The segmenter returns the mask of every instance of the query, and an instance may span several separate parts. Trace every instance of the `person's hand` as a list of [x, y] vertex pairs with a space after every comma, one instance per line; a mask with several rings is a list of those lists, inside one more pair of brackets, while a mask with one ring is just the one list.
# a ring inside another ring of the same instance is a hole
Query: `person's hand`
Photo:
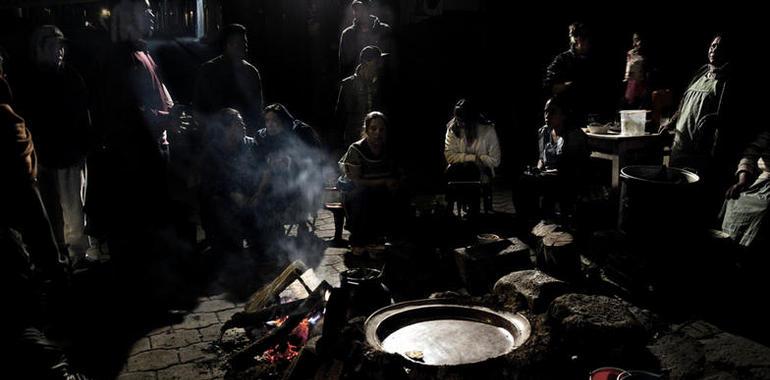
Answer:
[[398, 189], [400, 185], [400, 181], [397, 179], [389, 178], [385, 180], [385, 184], [387, 188], [391, 191], [394, 191]]
[[659, 135], [660, 134], [664, 134], [662, 133], [669, 131], [674, 128], [673, 118], [672, 118], [667, 121], [661, 124], [658, 130]]
[[748, 173], [744, 172], [740, 172], [738, 175], [738, 179], [736, 183], [731, 186], [727, 191], [725, 195], [727, 199], [737, 199], [743, 191], [747, 189], [749, 185], [749, 177]]

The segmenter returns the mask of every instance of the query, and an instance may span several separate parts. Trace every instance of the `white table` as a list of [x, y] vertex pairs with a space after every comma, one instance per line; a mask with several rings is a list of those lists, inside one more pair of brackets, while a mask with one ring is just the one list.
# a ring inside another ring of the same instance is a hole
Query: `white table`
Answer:
[[601, 134], [589, 133], [586, 127], [584, 130], [588, 138], [588, 144], [591, 151], [591, 157], [609, 160], [612, 162], [612, 180], [611, 182], [613, 191], [618, 191], [620, 182], [620, 171], [624, 166], [638, 164], [662, 164], [664, 147], [667, 143], [667, 136], [663, 135], [647, 133], [643, 135], [635, 136], [621, 135], [620, 133], [612, 132]]

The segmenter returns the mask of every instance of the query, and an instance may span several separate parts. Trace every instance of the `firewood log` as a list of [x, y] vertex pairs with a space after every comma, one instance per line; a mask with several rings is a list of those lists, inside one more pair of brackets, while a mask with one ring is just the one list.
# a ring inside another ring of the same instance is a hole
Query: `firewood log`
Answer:
[[542, 242], [543, 246], [542, 255], [542, 260], [538, 260], [539, 266], [542, 265], [540, 269], [561, 279], [572, 279], [579, 275], [580, 271], [580, 258], [575, 246], [573, 237], [570, 233], [564, 232], [552, 232], [543, 237]]
[[[251, 296], [244, 309], [248, 313], [253, 313], [263, 309], [268, 305], [276, 300], [279, 294], [294, 281], [300, 279], [302, 274], [308, 269], [305, 264], [300, 261], [294, 261], [285, 268], [282, 273], [277, 276], [274, 280], [264, 286], [258, 291]], [[310, 289], [306, 289], [310, 293]]]
[[547, 235], [552, 232], [558, 231], [560, 229], [560, 225], [548, 223], [546, 222], [542, 221], [532, 228], [531, 233], [533, 239], [532, 243], [532, 248], [535, 253], [538, 267], [541, 268], [545, 265], [542, 261], [544, 257], [543, 248], [543, 238]]

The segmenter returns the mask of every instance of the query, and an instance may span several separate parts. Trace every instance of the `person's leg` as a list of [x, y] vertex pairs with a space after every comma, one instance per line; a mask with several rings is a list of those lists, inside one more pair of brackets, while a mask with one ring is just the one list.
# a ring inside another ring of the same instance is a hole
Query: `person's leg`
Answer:
[[384, 206], [384, 231], [390, 240], [399, 240], [408, 234], [408, 230], [413, 224], [414, 213], [410, 206], [410, 199], [408, 190], [404, 188], [400, 188], [394, 191], [388, 191], [385, 193]]
[[12, 312], [7, 314], [0, 331], [0, 341], [4, 342], [10, 350], [6, 350], [1, 361], [3, 378], [16, 379], [79, 379], [67, 375], [73, 375], [65, 356], [60, 347], [50, 342], [42, 332], [34, 326], [41, 318], [42, 309], [37, 285], [33, 284], [29, 255], [20, 233], [5, 227], [0, 229], [0, 249], [4, 254], [4, 264], [0, 269], [0, 288], [11, 290], [4, 301], [4, 306]]
[[41, 199], [46, 211], [48, 219], [51, 225], [55, 238], [60, 250], [64, 253], [64, 249], [66, 246], [66, 241], [64, 231], [63, 211], [61, 205], [61, 197], [59, 191], [59, 187], [57, 169], [53, 169], [47, 168], [41, 165], [38, 171], [38, 187]]
[[447, 168], [446, 175], [448, 183], [453, 190], [450, 198], [457, 203], [460, 213], [463, 208], [468, 207], [471, 214], [474, 215], [478, 213], [479, 205], [479, 185], [481, 182], [481, 173], [478, 167], [475, 163], [452, 164]]
[[516, 217], [528, 226], [536, 219], [540, 217], [538, 176], [524, 173], [519, 178], [512, 192], [513, 201]]
[[356, 188], [350, 191], [343, 192], [342, 200], [346, 215], [346, 228], [351, 233], [349, 239], [351, 246], [360, 246], [366, 244], [369, 237], [367, 235], [368, 230], [367, 225], [367, 212], [369, 195], [367, 189], [360, 188]]
[[392, 224], [396, 222], [394, 219], [398, 213], [395, 209], [394, 193], [384, 186], [368, 189], [366, 196], [365, 210], [367, 217], [364, 227], [365, 235], [372, 243], [379, 243], [383, 237], [388, 236], [392, 233]]
[[[245, 233], [243, 230], [246, 214], [239, 214], [231, 203], [220, 199], [211, 198], [202, 200], [201, 209], [201, 219], [207, 242], [214, 250], [222, 252], [228, 252], [242, 248], [242, 243]], [[253, 217], [250, 221], [253, 223]]]
[[493, 213], [492, 194], [492, 182], [493, 178], [492, 171], [487, 167], [485, 167], [480, 170], [481, 187], [480, 188], [480, 195], [483, 206], [483, 211], [486, 213]]
[[537, 190], [541, 197], [540, 206], [540, 219], [556, 220], [562, 211], [561, 208], [565, 206], [562, 202], [567, 197], [564, 195], [574, 191], [561, 175], [539, 175], [537, 178]]
[[84, 234], [85, 224], [85, 216], [83, 212], [83, 203], [85, 191], [85, 163], [57, 170], [57, 182], [62, 214], [63, 229], [65, 242], [68, 246], [68, 252], [71, 259], [75, 262], [85, 257], [85, 253], [89, 247], [88, 237]]

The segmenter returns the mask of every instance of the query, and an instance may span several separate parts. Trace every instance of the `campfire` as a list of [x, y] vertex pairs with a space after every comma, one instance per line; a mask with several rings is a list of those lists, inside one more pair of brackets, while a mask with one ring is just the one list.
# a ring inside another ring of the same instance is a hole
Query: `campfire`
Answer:
[[[354, 268], [341, 273], [340, 287], [336, 288], [319, 279], [299, 261], [290, 265], [272, 281], [253, 295], [242, 312], [236, 314], [222, 326], [220, 344], [227, 373], [225, 379], [280, 379], [405, 378], [436, 379], [449, 370], [458, 375], [490, 374], [494, 377], [506, 366], [500, 364], [528, 340], [530, 329], [527, 319], [520, 315], [496, 310], [499, 305], [486, 303], [480, 299], [436, 299], [404, 302], [395, 304], [381, 281], [382, 270], [371, 268]], [[477, 339], [485, 340], [488, 345], [476, 346]]]
[[325, 282], [321, 282], [300, 262], [293, 262], [274, 280], [252, 296], [244, 311], [236, 314], [221, 327], [220, 346], [226, 353], [226, 366], [229, 367], [228, 378], [246, 378], [277, 379], [284, 378], [302, 354], [303, 349], [310, 339], [320, 335], [326, 310], [325, 306], [330, 294], [331, 286]]
[[[313, 316], [301, 320], [297, 326], [291, 331], [287, 339], [266, 350], [261, 356], [256, 358], [259, 362], [265, 362], [271, 364], [278, 364], [281, 362], [289, 362], [298, 356], [302, 348], [307, 342], [310, 336], [311, 330], [316, 326], [323, 316], [323, 312], [316, 312]], [[281, 318], [265, 323], [270, 326], [279, 327], [289, 319], [288, 315]]]

